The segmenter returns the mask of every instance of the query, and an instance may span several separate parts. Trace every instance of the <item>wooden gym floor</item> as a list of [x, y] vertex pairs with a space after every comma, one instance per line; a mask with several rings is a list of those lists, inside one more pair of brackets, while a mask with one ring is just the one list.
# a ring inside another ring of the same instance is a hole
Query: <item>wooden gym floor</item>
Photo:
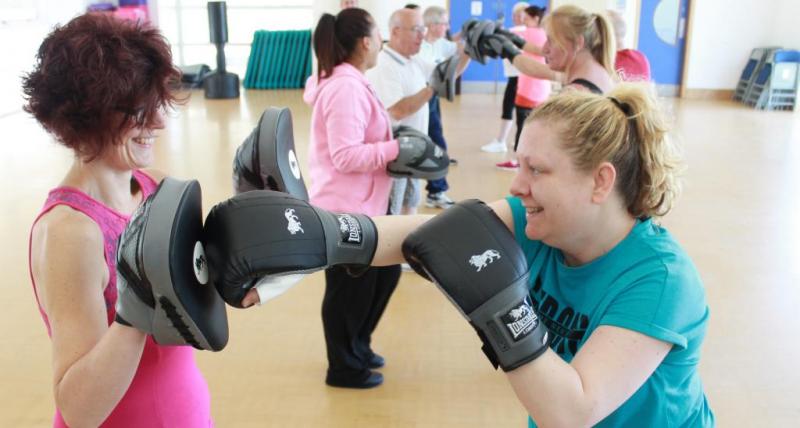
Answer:
[[[676, 136], [681, 140], [687, 164], [684, 192], [675, 209], [663, 221], [694, 259], [704, 279], [712, 313], [701, 366], [704, 385], [720, 426], [797, 426], [800, 415], [799, 329], [800, 287], [800, 188], [800, 115], [789, 112], [760, 112], [729, 102], [666, 100], [676, 119]], [[374, 336], [374, 349], [386, 357], [385, 384], [375, 390], [357, 391], [331, 388], [323, 385], [326, 363], [320, 316], [323, 276], [317, 272], [268, 305], [248, 310], [229, 309], [230, 343], [221, 353], [201, 352], [196, 356], [210, 386], [214, 419], [218, 427], [309, 426], [352, 427], [524, 427], [526, 415], [501, 372], [492, 371], [471, 328], [433, 286], [412, 273], [405, 273]], [[56, 145], [26, 114], [20, 112], [0, 118], [6, 137], [0, 148], [0, 204], [5, 207], [0, 230], [0, 267], [7, 277], [0, 286], [0, 325], [4, 331], [0, 357], [0, 427], [50, 426], [53, 411], [49, 341], [36, 307], [28, 276], [27, 249], [29, 228], [49, 189], [57, 184], [71, 163], [70, 153]], [[266, 106], [289, 106], [293, 112], [296, 147], [304, 172], [311, 110], [302, 103], [300, 91], [245, 91], [239, 100], [207, 101], [199, 91], [170, 118], [157, 143], [157, 167], [179, 178], [197, 178], [203, 187], [204, 211], [231, 194], [231, 158], [237, 146], [248, 135]], [[483, 153], [478, 149], [497, 133], [501, 95], [461, 95], [453, 104], [442, 102], [443, 118], [451, 155], [461, 162], [449, 172], [452, 199], [474, 197], [492, 201], [505, 196], [513, 173], [494, 168], [504, 155]]]

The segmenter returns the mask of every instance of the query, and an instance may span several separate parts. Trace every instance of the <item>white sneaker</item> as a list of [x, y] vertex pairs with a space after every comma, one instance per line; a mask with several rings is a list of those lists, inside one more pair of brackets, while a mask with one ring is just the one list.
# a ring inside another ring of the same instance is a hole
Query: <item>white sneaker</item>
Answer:
[[401, 266], [401, 271], [406, 272], [414, 272], [413, 267], [412, 269], [408, 263], [402, 263]]
[[426, 199], [425, 205], [429, 208], [448, 208], [454, 204], [454, 201], [449, 198], [443, 191], [439, 193], [429, 194]]
[[507, 152], [507, 146], [504, 142], [494, 139], [489, 143], [481, 147], [481, 151], [492, 153], [503, 153]]

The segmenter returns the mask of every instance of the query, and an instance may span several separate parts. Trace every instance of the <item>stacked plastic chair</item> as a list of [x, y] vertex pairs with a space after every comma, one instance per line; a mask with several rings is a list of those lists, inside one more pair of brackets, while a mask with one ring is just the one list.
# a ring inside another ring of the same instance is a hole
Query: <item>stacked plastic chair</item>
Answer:
[[792, 50], [776, 50], [767, 59], [755, 78], [744, 99], [745, 104], [761, 110], [794, 110], [797, 102], [798, 85], [800, 81], [800, 51]]
[[776, 52], [774, 60], [774, 65], [770, 79], [766, 103], [766, 109], [771, 110], [794, 110], [797, 103], [798, 90], [800, 75], [800, 51], [794, 50], [789, 51], [782, 51]]
[[306, 80], [311, 74], [311, 30], [275, 31], [268, 31], [260, 30], [255, 32], [243, 85], [247, 89], [289, 89], [302, 88]]
[[747, 94], [766, 61], [775, 51], [780, 49], [780, 47], [763, 47], [753, 49], [746, 65], [741, 75], [733, 97], [734, 100], [743, 102], [747, 99]]
[[765, 104], [765, 98], [766, 94], [765, 89], [767, 88], [772, 71], [773, 65], [770, 57], [758, 72], [754, 80], [750, 85], [743, 101], [746, 105], [762, 109]]

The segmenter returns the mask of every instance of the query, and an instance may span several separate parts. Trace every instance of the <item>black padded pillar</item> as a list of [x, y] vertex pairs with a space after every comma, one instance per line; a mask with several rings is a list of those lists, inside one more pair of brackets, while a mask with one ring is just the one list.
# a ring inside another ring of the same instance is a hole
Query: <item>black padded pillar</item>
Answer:
[[207, 4], [209, 23], [210, 41], [216, 46], [217, 52], [217, 68], [206, 76], [203, 82], [205, 97], [213, 99], [239, 98], [239, 79], [237, 74], [226, 72], [226, 64], [224, 50], [224, 44], [228, 41], [227, 16], [226, 3], [223, 1], [214, 1]]

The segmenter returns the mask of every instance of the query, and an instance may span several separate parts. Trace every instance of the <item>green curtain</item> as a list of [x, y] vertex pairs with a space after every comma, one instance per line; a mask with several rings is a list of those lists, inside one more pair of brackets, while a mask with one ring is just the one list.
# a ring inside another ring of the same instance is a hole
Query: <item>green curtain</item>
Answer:
[[304, 87], [305, 82], [311, 73], [311, 30], [271, 31], [260, 30], [255, 32], [243, 85], [246, 89], [292, 89]]

